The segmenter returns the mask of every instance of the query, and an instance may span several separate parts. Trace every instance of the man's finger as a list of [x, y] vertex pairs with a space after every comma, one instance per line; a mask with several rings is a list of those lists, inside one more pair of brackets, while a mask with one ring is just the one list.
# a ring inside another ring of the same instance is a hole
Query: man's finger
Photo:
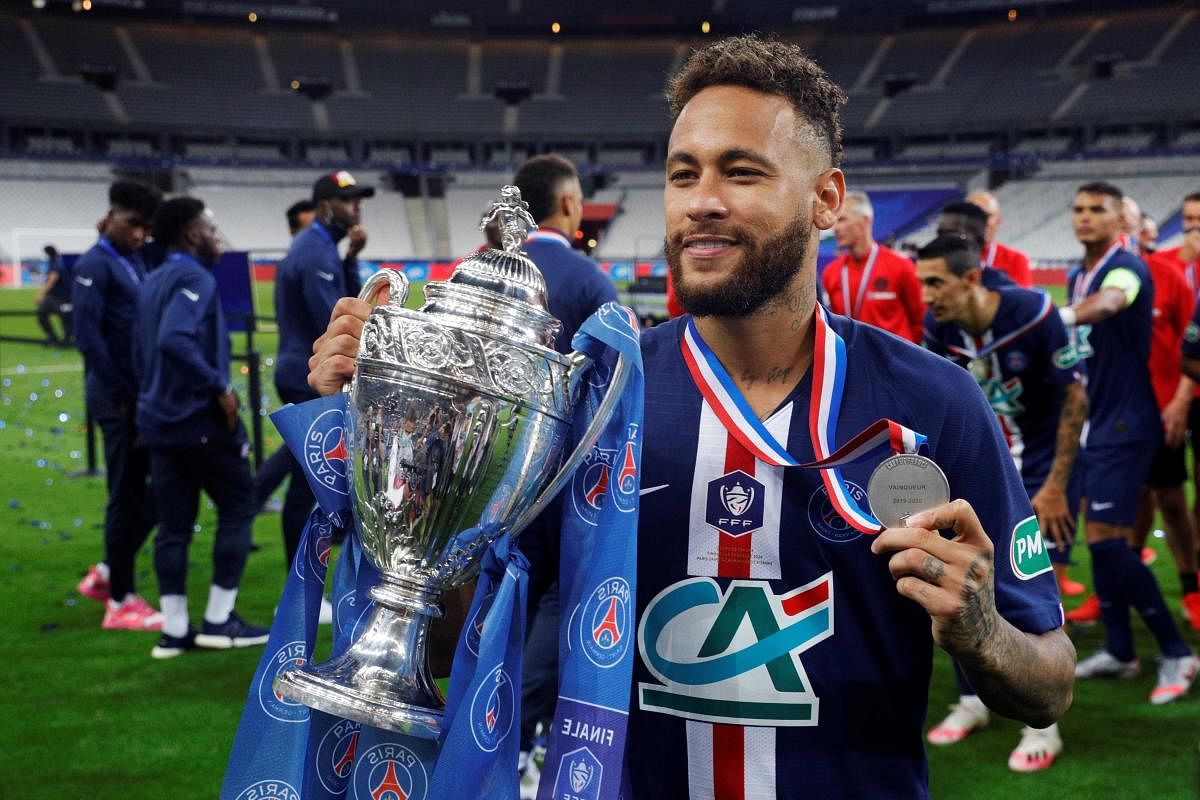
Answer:
[[947, 568], [944, 561], [924, 551], [915, 549], [908, 549], [895, 554], [889, 560], [888, 567], [893, 578], [898, 580], [903, 577], [908, 576], [917, 577], [927, 583], [940, 586], [942, 581], [945, 577]]
[[951, 560], [954, 549], [952, 543], [942, 537], [935, 531], [920, 527], [889, 528], [877, 535], [871, 545], [871, 551], [877, 555], [911, 549], [923, 551], [943, 560]]
[[986, 534], [974, 510], [968, 502], [960, 498], [937, 508], [915, 514], [907, 520], [907, 526], [915, 528], [925, 528], [931, 530], [953, 530], [956, 534], [955, 541], [990, 545], [991, 541]]
[[905, 576], [896, 581], [896, 589], [899, 594], [912, 600], [922, 607], [932, 617], [945, 617], [955, 613], [955, 606], [953, 598], [944, 590], [913, 576]]

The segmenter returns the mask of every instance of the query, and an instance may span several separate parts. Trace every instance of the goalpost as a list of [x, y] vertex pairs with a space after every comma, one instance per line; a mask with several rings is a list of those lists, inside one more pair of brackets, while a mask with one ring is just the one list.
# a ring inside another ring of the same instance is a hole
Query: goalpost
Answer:
[[42, 248], [47, 244], [53, 244], [60, 253], [82, 253], [95, 244], [98, 234], [96, 228], [77, 228], [21, 227], [12, 229], [9, 253], [13, 269], [0, 271], [0, 285], [21, 286], [21, 270], [24, 260], [42, 261]]

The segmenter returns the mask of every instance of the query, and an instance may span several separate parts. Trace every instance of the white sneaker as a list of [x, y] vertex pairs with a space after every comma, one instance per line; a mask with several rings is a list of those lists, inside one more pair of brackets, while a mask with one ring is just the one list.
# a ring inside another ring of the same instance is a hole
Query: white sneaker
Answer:
[[1008, 762], [1009, 768], [1017, 772], [1028, 773], [1044, 770], [1051, 766], [1062, 750], [1063, 744], [1056, 723], [1046, 728], [1040, 729], [1029, 727], [1023, 728], [1020, 742], [1010, 755]]
[[959, 703], [950, 706], [951, 712], [944, 720], [930, 730], [927, 735], [928, 743], [936, 745], [948, 745], [960, 741], [975, 729], [985, 727], [989, 720], [988, 709], [976, 695], [961, 696]]
[[1127, 662], [1120, 661], [1106, 650], [1101, 650], [1091, 656], [1077, 663], [1075, 670], [1075, 678], [1111, 677], [1128, 678], [1137, 677], [1140, 673], [1140, 663], [1136, 658]]
[[1187, 693], [1200, 668], [1200, 659], [1195, 654], [1187, 656], [1163, 659], [1160, 666], [1157, 685], [1150, 695], [1150, 702], [1155, 705], [1165, 704], [1173, 701]]
[[324, 625], [330, 625], [333, 621], [333, 608], [329, 599], [322, 597], [321, 605], [319, 613], [319, 624]]
[[535, 747], [525, 760], [524, 771], [521, 775], [519, 785], [519, 794], [520, 800], [535, 800], [539, 788], [541, 772], [539, 763], [544, 757], [545, 748], [541, 748], [541, 758], [537, 758], [539, 748]]

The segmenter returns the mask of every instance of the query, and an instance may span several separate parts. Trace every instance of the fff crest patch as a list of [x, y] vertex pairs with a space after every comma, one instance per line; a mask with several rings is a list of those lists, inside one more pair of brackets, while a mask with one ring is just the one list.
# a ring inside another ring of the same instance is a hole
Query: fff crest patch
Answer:
[[633, 610], [630, 586], [624, 578], [613, 576], [602, 581], [588, 597], [575, 616], [578, 626], [578, 640], [587, 659], [600, 668], [610, 668], [620, 663], [630, 648]]
[[399, 744], [389, 743], [372, 746], [356, 760], [352, 776], [354, 800], [381, 800], [394, 798], [408, 800], [424, 800], [428, 793], [429, 779], [424, 765], [413, 750]]
[[560, 760], [552, 797], [559, 798], [568, 797], [574, 800], [597, 800], [602, 784], [603, 766], [599, 759], [585, 746], [564, 754]]
[[307, 663], [307, 649], [304, 641], [296, 640], [282, 646], [272, 656], [260, 679], [257, 691], [260, 706], [267, 715], [281, 722], [298, 723], [307, 721], [311, 713], [308, 706], [283, 697], [275, 688], [275, 683], [280, 673], [289, 668], [302, 666]]
[[515, 706], [515, 693], [512, 680], [500, 664], [487, 674], [476, 691], [471, 703], [470, 714], [471, 731], [478, 747], [485, 752], [494, 752], [509, 732], [513, 723]]
[[318, 778], [321, 784], [330, 794], [337, 795], [344, 793], [352, 776], [361, 724], [355, 721], [342, 719], [327, 731], [320, 741], [314, 761]]
[[587, 524], [596, 526], [605, 497], [608, 493], [612, 470], [616, 461], [618, 450], [602, 448], [596, 445], [577, 469], [573, 477], [571, 498], [573, 507], [577, 515]]
[[236, 796], [235, 800], [301, 800], [300, 795], [295, 788], [285, 781], [274, 779], [268, 779], [259, 781], [247, 787]]
[[[826, 487], [822, 481], [810, 497], [807, 510], [809, 524], [813, 531], [826, 540], [836, 543], [845, 543], [860, 538], [863, 534], [848, 523], [837, 511], [831, 501]], [[866, 492], [855, 483], [845, 480], [845, 485], [850, 496], [861, 508], [867, 507]]]
[[346, 477], [347, 471], [346, 466], [348, 455], [345, 436], [343, 411], [339, 409], [329, 409], [317, 416], [310, 425], [304, 439], [305, 467], [312, 479], [338, 494], [347, 495], [348, 489]]
[[762, 527], [764, 516], [764, 485], [757, 480], [741, 470], [736, 470], [709, 482], [706, 509], [706, 523], [721, 531], [735, 536], [752, 532]]

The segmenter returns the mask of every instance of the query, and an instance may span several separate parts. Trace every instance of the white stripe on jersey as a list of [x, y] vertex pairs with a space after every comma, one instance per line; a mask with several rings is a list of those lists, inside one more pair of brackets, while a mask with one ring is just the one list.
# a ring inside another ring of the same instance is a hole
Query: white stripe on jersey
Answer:
[[[768, 727], [742, 727], [744, 740], [740, 759], [734, 754], [726, 753], [728, 766], [741, 765], [744, 800], [776, 800], [776, 729]], [[689, 800], [716, 800], [714, 766], [713, 723], [685, 719], [688, 761]]]
[[[691, 494], [689, 525], [688, 575], [718, 577], [720, 532], [706, 522], [708, 483], [725, 474], [726, 450], [730, 435], [706, 401], [701, 408], [694, 476]], [[750, 579], [779, 579], [781, 575], [779, 551], [780, 511], [785, 467], [773, 467], [755, 458], [753, 477], [764, 486], [764, 514], [762, 527], [745, 536], [751, 536]], [[787, 443], [794, 406], [789, 402], [763, 424], [778, 441]]]

